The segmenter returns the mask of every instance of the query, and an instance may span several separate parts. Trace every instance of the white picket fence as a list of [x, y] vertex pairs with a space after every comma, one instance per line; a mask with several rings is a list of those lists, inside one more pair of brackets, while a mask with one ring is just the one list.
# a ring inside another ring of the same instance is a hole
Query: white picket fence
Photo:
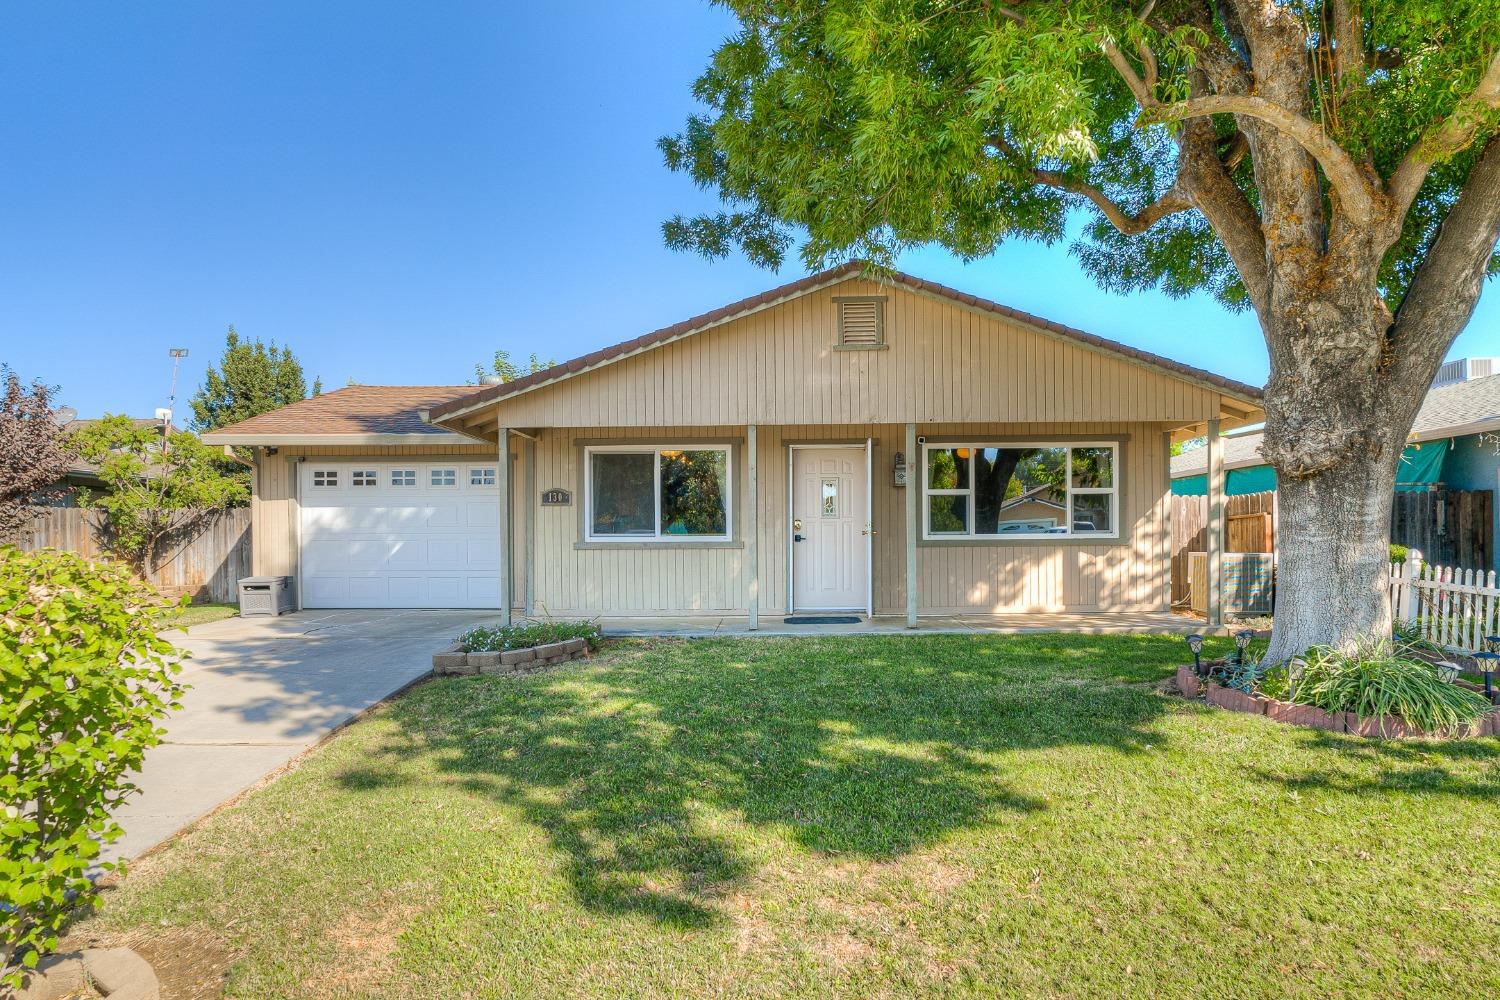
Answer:
[[1486, 637], [1500, 635], [1500, 592], [1495, 571], [1462, 570], [1425, 564], [1417, 550], [1413, 549], [1404, 564], [1392, 564], [1390, 577], [1392, 609], [1395, 619], [1413, 626], [1421, 637], [1450, 649], [1476, 653], [1486, 648]]

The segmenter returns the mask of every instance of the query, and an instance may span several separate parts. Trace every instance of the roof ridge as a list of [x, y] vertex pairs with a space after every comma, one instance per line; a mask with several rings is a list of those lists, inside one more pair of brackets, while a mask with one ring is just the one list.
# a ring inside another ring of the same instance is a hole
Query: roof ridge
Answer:
[[1261, 399], [1261, 389], [1209, 371], [1068, 326], [898, 270], [869, 268], [861, 261], [851, 261], [781, 285], [625, 341], [609, 345], [554, 366], [499, 385], [478, 387], [474, 393], [431, 407], [428, 418], [435, 420], [511, 395], [578, 374], [623, 357], [693, 333], [741, 314], [855, 275], [867, 274], [875, 281], [886, 280], [1008, 318], [1185, 377], [1218, 387], [1239, 396], [1253, 400]]

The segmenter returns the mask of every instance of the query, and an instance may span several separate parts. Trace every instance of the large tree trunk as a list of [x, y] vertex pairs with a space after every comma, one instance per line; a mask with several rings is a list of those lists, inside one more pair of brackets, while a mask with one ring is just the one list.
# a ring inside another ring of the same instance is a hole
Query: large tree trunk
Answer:
[[1364, 640], [1390, 635], [1388, 530], [1393, 499], [1394, 465], [1388, 455], [1374, 461], [1364, 455], [1351, 455], [1346, 462], [1308, 478], [1280, 480], [1279, 555], [1273, 636], [1267, 660], [1279, 663], [1316, 645], [1334, 645], [1349, 648]]
[[1448, 337], [1426, 338], [1424, 346], [1395, 353], [1388, 347], [1393, 318], [1376, 292], [1373, 267], [1333, 277], [1320, 268], [1300, 289], [1284, 279], [1273, 295], [1274, 309], [1263, 318], [1273, 367], [1265, 396], [1267, 420], [1262, 454], [1277, 469], [1280, 517], [1274, 629], [1267, 661], [1283, 661], [1318, 644], [1350, 651], [1360, 644], [1390, 637], [1389, 568], [1389, 529], [1396, 473], [1408, 432], [1439, 364]]

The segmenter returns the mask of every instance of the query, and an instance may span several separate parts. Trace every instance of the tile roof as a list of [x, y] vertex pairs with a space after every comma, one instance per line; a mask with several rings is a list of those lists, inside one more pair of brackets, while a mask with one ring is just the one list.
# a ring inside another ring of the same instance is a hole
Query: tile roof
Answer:
[[212, 443], [213, 438], [224, 435], [444, 434], [450, 432], [422, 421], [418, 411], [474, 393], [475, 386], [384, 386], [354, 385], [324, 393], [219, 429], [204, 437]]
[[[559, 380], [695, 332], [739, 315], [819, 287], [866, 273], [864, 264], [853, 262], [799, 279], [644, 335], [593, 352], [505, 384], [481, 388], [464, 397], [432, 407], [429, 418], [438, 421], [474, 407]], [[1210, 385], [1243, 399], [1259, 402], [1262, 393], [1259, 388], [1078, 330], [902, 272], [889, 272], [881, 276], [894, 283], [1027, 324], [1107, 352], [1133, 359], [1178, 376]]]
[[[1448, 437], [1500, 430], [1500, 374], [1447, 385], [1428, 391], [1409, 436], [1414, 441], [1429, 441]], [[1256, 433], [1225, 438], [1226, 469], [1261, 464], [1260, 448], [1262, 434]], [[1200, 448], [1172, 457], [1170, 474], [1175, 478], [1203, 474], [1206, 470], [1206, 451]]]

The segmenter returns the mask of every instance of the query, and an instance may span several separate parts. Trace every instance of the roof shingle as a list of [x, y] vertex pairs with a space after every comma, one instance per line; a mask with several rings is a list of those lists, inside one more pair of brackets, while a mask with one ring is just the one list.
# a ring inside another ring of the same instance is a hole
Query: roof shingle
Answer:
[[221, 435], [351, 434], [448, 434], [448, 430], [423, 422], [418, 411], [471, 394], [475, 386], [380, 386], [354, 385], [324, 393], [216, 430], [206, 437]]

